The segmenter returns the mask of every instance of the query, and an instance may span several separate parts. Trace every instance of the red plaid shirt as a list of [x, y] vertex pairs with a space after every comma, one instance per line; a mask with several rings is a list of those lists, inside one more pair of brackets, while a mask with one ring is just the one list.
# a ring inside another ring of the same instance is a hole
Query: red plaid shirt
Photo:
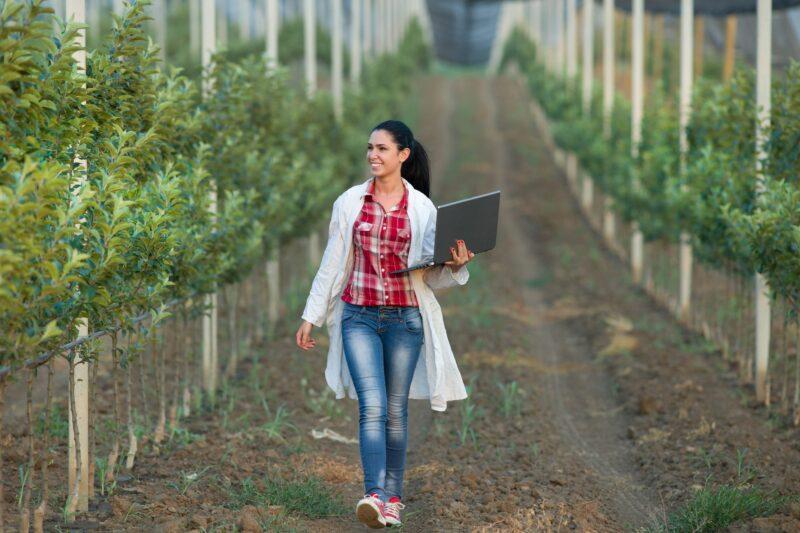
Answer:
[[364, 197], [362, 209], [353, 226], [354, 265], [341, 299], [354, 305], [377, 306], [419, 306], [410, 281], [409, 273], [394, 275], [389, 273], [407, 267], [411, 236], [411, 228], [407, 212], [408, 200], [407, 188], [400, 202], [386, 212], [381, 204], [373, 199], [374, 185], [375, 181], [373, 177]]

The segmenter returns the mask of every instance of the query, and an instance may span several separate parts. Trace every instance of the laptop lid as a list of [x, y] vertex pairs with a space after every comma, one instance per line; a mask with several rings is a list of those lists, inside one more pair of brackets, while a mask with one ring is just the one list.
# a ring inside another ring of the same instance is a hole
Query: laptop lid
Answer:
[[499, 212], [500, 190], [441, 205], [437, 209], [437, 217], [433, 260], [437, 265], [453, 259], [449, 247], [455, 247], [458, 240], [464, 240], [468, 249], [476, 254], [488, 251], [495, 247]]

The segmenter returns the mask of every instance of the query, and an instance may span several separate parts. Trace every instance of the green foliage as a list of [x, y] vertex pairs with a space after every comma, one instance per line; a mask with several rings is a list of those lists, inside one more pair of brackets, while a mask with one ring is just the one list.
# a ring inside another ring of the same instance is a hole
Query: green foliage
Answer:
[[[42, 0], [5, 0], [0, 17], [0, 222], [0, 365], [12, 365], [73, 338], [78, 317], [87, 317], [93, 330], [114, 326], [130, 327], [129, 318], [147, 312], [161, 317], [168, 302], [190, 298], [194, 305], [183, 311], [192, 314], [203, 311], [199, 296], [239, 280], [274, 247], [306, 233], [326, 214], [332, 199], [360, 175], [364, 141], [375, 122], [397, 113], [409, 89], [410, 75], [431, 61], [418, 24], [412, 25], [397, 55], [388, 55], [366, 69], [362, 92], [348, 95], [345, 117], [337, 122], [330, 97], [322, 93], [312, 99], [292, 83], [286, 70], [267, 68], [260, 51], [253, 56], [219, 53], [203, 80], [190, 80], [180, 70], [159, 65], [158, 50], [147, 35], [149, 0], [131, 2], [94, 49], [86, 50], [86, 72], [77, 70], [77, 25], [60, 22]], [[201, 100], [200, 81], [209, 89]]]
[[[773, 85], [770, 124], [763, 124], [766, 138], [762, 160], [758, 161], [756, 137], [755, 74], [743, 69], [724, 85], [704, 79], [698, 82], [692, 100], [692, 115], [687, 131], [687, 152], [683, 169], [680, 162], [678, 103], [658, 92], [647, 99], [638, 158], [631, 155], [630, 105], [616, 95], [609, 134], [604, 137], [597, 93], [593, 98], [592, 114], [582, 114], [576, 88], [549, 73], [536, 59], [536, 45], [519, 30], [507, 40], [503, 62], [517, 61], [533, 93], [554, 125], [554, 138], [564, 149], [574, 152], [602, 190], [612, 197], [615, 209], [626, 221], [636, 220], [647, 240], [663, 239], [676, 240], [681, 231], [689, 232], [696, 257], [705, 262], [727, 266], [747, 274], [757, 271], [765, 274], [774, 295], [786, 296], [797, 313], [800, 303], [800, 193], [797, 186], [800, 173], [800, 127], [796, 111], [800, 105], [800, 64], [792, 63], [785, 76]], [[764, 171], [759, 176], [758, 162]]]

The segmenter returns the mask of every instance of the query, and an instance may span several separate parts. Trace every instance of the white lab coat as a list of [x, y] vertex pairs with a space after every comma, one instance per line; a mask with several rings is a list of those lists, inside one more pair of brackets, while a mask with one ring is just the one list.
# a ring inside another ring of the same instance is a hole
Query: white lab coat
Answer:
[[[337, 399], [344, 398], [346, 389], [351, 399], [358, 399], [344, 355], [341, 328], [341, 317], [344, 303], [341, 297], [353, 266], [353, 249], [352, 228], [361, 210], [370, 179], [361, 184], [352, 187], [339, 196], [333, 206], [329, 228], [329, 237], [319, 269], [313, 281], [302, 317], [319, 328], [327, 320], [330, 342], [325, 375], [328, 386], [334, 391]], [[423, 321], [424, 341], [411, 384], [409, 399], [430, 399], [431, 408], [436, 411], [446, 411], [447, 402], [467, 398], [467, 393], [446, 334], [441, 308], [432, 290], [466, 284], [469, 274], [466, 265], [454, 274], [447, 265], [411, 271], [410, 276]], [[431, 200], [404, 179], [403, 183], [409, 191], [408, 214], [412, 232], [408, 260], [409, 266], [418, 263], [422, 257], [432, 257], [436, 222], [436, 209]]]

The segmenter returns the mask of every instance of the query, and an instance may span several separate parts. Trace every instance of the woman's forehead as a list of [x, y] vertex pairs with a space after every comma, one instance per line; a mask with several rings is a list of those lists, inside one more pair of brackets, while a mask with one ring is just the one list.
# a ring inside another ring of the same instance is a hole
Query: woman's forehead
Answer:
[[392, 144], [396, 142], [390, 133], [384, 130], [375, 130], [370, 134], [369, 142], [373, 144]]

